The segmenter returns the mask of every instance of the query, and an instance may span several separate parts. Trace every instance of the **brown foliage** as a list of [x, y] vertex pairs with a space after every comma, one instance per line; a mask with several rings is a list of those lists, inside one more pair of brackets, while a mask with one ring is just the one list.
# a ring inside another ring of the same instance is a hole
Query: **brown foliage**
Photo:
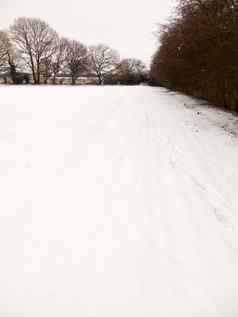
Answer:
[[238, 31], [237, 27], [238, 23], [238, 0], [180, 0], [177, 10], [177, 16], [167, 25], [163, 27], [160, 33], [160, 40], [161, 44], [153, 59], [151, 67], [151, 79], [153, 84], [160, 84], [170, 88], [179, 90], [196, 96], [205, 98], [218, 105], [225, 106], [233, 110], [238, 110]]

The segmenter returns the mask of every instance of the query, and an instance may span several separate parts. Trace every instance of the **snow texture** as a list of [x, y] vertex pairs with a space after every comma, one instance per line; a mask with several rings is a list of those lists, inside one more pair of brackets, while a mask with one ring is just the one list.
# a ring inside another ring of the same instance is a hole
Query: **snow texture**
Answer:
[[200, 101], [160, 88], [134, 87], [2, 87], [0, 103], [0, 315], [4, 317], [174, 317], [234, 317], [238, 316], [238, 127], [238, 117], [228, 112], [205, 105]]

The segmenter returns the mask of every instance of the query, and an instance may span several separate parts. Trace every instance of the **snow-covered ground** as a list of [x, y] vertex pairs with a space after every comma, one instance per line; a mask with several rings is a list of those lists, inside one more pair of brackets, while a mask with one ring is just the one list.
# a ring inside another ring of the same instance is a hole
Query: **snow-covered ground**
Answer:
[[224, 111], [206, 106], [202, 102], [159, 88], [135, 87], [8, 87], [0, 86], [0, 316], [5, 317], [203, 317], [238, 317], [238, 117]]

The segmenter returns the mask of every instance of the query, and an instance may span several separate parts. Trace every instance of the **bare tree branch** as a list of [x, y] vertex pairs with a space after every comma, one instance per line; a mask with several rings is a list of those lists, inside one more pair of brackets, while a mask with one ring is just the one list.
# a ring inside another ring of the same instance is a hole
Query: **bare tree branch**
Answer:
[[117, 52], [109, 47], [105, 45], [100, 44], [100, 45], [93, 46], [89, 48], [90, 69], [94, 75], [96, 75], [98, 79], [98, 84], [101, 85], [103, 84], [105, 76], [110, 74], [115, 71], [115, 70], [119, 63], [119, 56]]
[[22, 17], [17, 19], [11, 27], [12, 38], [17, 47], [21, 54], [22, 58], [26, 60], [32, 72], [33, 78], [35, 84], [40, 84], [40, 76], [41, 68], [43, 61], [50, 58], [54, 53], [58, 36], [56, 32], [45, 22], [40, 19], [36, 18], [26, 18]]

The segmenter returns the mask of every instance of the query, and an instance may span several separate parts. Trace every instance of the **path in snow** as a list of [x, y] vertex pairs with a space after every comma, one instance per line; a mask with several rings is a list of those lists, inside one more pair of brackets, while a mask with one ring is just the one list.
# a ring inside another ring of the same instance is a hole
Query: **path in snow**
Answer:
[[37, 87], [2, 87], [0, 92], [0, 315], [11, 317], [86, 317], [232, 317], [238, 315], [238, 147], [238, 119], [230, 113], [200, 105], [199, 101], [159, 88], [139, 87]]

